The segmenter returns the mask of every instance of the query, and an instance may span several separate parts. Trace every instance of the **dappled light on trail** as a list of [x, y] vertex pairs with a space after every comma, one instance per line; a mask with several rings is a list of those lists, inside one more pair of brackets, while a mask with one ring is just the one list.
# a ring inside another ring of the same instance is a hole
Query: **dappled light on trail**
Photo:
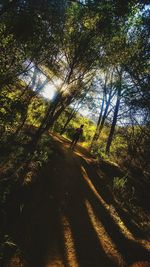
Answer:
[[57, 260], [53, 260], [44, 267], [64, 267], [63, 263], [61, 261]]
[[[137, 262], [150, 262], [150, 185], [150, 162], [149, 158], [150, 150], [150, 101], [149, 78], [149, 23], [150, 7], [147, 0], [67, 0], [0, 0], [0, 163], [0, 267], [128, 267]], [[133, 267], [148, 267], [143, 265], [136, 265]]]
[[150, 262], [144, 261], [139, 261], [141, 262], [136, 262], [133, 264], [128, 267], [150, 267]]
[[[129, 256], [129, 253], [123, 251], [123, 247], [120, 251], [119, 244], [119, 237], [120, 235], [120, 242], [122, 242], [122, 246], [128, 244], [131, 248], [135, 246], [134, 251], [136, 251], [136, 245], [137, 247], [137, 252], [143, 249], [143, 253], [146, 253], [145, 255], [149, 255], [147, 253], [150, 253], [150, 242], [145, 239], [136, 237], [134, 230], [134, 228], [129, 227], [132, 222], [125, 220], [120, 211], [115, 205], [115, 204], [111, 198], [109, 192], [103, 185], [99, 186], [99, 182], [101, 181], [101, 171], [100, 173], [96, 164], [95, 165], [95, 160], [86, 149], [83, 148], [78, 145], [73, 151], [69, 149], [70, 142], [61, 137], [60, 139], [58, 136], [58, 141], [61, 142], [61, 146], [65, 154], [69, 156], [68, 161], [72, 158], [75, 164], [80, 161], [80, 164], [77, 166], [81, 168], [82, 179], [86, 182], [86, 186], [85, 193], [87, 189], [89, 191], [85, 194], [90, 194], [88, 193], [92, 192], [97, 200], [97, 205], [99, 205], [99, 214], [106, 212], [106, 217], [108, 221], [112, 219], [112, 224], [108, 223], [109, 227], [106, 227], [105, 216], [102, 216], [103, 220], [101, 222], [101, 218], [97, 216], [93, 209], [96, 204], [93, 205], [89, 197], [86, 201], [86, 206], [91, 220], [91, 213], [94, 216], [95, 220], [91, 221], [95, 229], [94, 221], [99, 225], [99, 229], [98, 236], [104, 236], [107, 241], [106, 243], [101, 243], [101, 245], [106, 253], [108, 251], [105, 247], [106, 244], [112, 244], [111, 251], [115, 262], [115, 259], [119, 266], [126, 266], [126, 260], [131, 262], [133, 255]], [[117, 239], [115, 237], [115, 233], [111, 232], [116, 230]], [[118, 243], [116, 246], [116, 240]], [[74, 175], [71, 179], [73, 179]], [[138, 252], [137, 257], [138, 259]]]
[[107, 204], [104, 200], [99, 194], [94, 186], [92, 182], [88, 176], [83, 166], [81, 167], [83, 175], [83, 176], [86, 181], [96, 196], [100, 202], [101, 206], [102, 204], [106, 210], [108, 210], [111, 216], [118, 225], [121, 231], [126, 234], [128, 238], [133, 239], [134, 239], [133, 235], [130, 232], [126, 227], [123, 222], [119, 216], [116, 212], [114, 207], [111, 204], [111, 206]]
[[[101, 176], [101, 171], [95, 163], [95, 159], [90, 156], [89, 152], [79, 146], [77, 146], [73, 152], [70, 148], [70, 141], [58, 136], [53, 137], [54, 149], [53, 155], [45, 168], [40, 173], [37, 179], [26, 196], [26, 201], [23, 208], [21, 218], [18, 222], [16, 229], [16, 238], [25, 252], [25, 262], [31, 267], [122, 267], [126, 267], [139, 260], [149, 260], [150, 249], [148, 240], [140, 239], [135, 237], [133, 229], [128, 228], [128, 223], [123, 219], [114, 202], [108, 189], [104, 183], [104, 179]], [[21, 234], [18, 238], [18, 232]], [[14, 257], [12, 255], [12, 262]]]
[[120, 253], [118, 252], [116, 247], [113, 241], [108, 234], [105, 229], [101, 222], [96, 217], [96, 215], [95, 215], [91, 205], [87, 199], [85, 202], [90, 218], [94, 228], [99, 238], [100, 243], [104, 250], [110, 259], [111, 258], [117, 265], [122, 266], [126, 266], [126, 264], [123, 259]]
[[80, 151], [79, 153], [79, 151], [75, 151], [75, 153], [76, 155], [84, 158], [84, 159], [87, 163], [91, 163], [94, 162], [94, 159], [90, 157], [89, 159], [89, 156], [85, 155], [84, 153]]
[[119, 229], [123, 235], [127, 237], [129, 240], [133, 240], [134, 242], [139, 243], [142, 247], [146, 249], [150, 252], [150, 241], [141, 239], [136, 239], [134, 235], [129, 230], [126, 226], [117, 212], [115, 208], [112, 204], [110, 205], [108, 205], [98, 192], [92, 182], [92, 176], [91, 179], [89, 178], [87, 173], [84, 167], [82, 165], [81, 167], [82, 173], [84, 178], [88, 184], [91, 190], [92, 190], [102, 206], [107, 210], [114, 221], [119, 228]]
[[77, 267], [79, 266], [77, 259], [76, 253], [74, 245], [74, 242], [71, 230], [71, 226], [70, 226], [69, 222], [65, 216], [62, 216], [62, 228], [64, 240], [64, 245], [65, 255], [68, 266]]

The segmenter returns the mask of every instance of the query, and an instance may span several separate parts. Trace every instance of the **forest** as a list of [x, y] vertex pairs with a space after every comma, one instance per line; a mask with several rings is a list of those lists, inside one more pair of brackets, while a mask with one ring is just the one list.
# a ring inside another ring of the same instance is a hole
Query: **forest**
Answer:
[[[150, 43], [150, 2], [145, 0], [12, 0], [1, 0], [0, 5], [0, 266], [5, 267], [96, 267], [100, 266], [105, 267], [150, 267], [150, 215], [149, 211], [150, 191], [150, 121], [149, 51]], [[75, 131], [83, 124], [83, 132], [74, 150], [69, 148]], [[52, 97], [45, 97], [44, 90]], [[101, 245], [96, 244], [99, 237]], [[142, 265], [135, 265], [140, 260]], [[87, 236], [87, 244], [84, 236]]]

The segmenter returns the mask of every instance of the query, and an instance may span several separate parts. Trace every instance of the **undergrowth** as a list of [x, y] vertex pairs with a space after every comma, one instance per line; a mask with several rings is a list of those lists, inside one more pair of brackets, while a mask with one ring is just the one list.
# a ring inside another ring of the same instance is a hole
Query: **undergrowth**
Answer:
[[4, 152], [0, 156], [0, 177], [1, 175], [0, 184], [0, 219], [1, 217], [0, 226], [0, 238], [1, 242], [0, 251], [0, 263], [2, 263], [5, 257], [9, 257], [9, 254], [19, 253], [19, 247], [13, 237], [13, 226], [19, 219], [21, 215], [24, 204], [26, 200], [27, 194], [30, 189], [35, 183], [40, 170], [50, 159], [53, 155], [54, 151], [54, 147], [51, 136], [46, 134], [42, 137], [36, 149], [33, 153], [26, 153], [25, 145], [28, 140], [28, 138], [25, 134], [21, 133], [17, 138], [17, 142], [12, 142], [12, 144], [9, 148], [8, 155], [5, 150], [7, 141], [5, 136], [1, 143], [1, 147]]

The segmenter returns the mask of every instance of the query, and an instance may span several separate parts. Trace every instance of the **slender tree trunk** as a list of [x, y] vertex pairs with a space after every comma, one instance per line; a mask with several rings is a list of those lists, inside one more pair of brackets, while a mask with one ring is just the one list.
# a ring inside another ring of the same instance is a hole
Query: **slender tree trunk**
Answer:
[[60, 101], [62, 94], [58, 93], [56, 97], [55, 96], [55, 100], [51, 103], [50, 104], [48, 108], [44, 118], [39, 128], [35, 134], [34, 139], [37, 140], [38, 140], [41, 135], [42, 135], [45, 130], [43, 129], [45, 129], [47, 124], [50, 125], [52, 124], [53, 126], [53, 118], [52, 120], [55, 111], [58, 105], [59, 103], [60, 105]]
[[[108, 112], [110, 105], [111, 100], [114, 95], [112, 92], [113, 78], [113, 72], [112, 70], [111, 77], [111, 84], [109, 92], [107, 92], [107, 85], [108, 75], [108, 71], [106, 74], [105, 78], [105, 82], [103, 90], [103, 96], [102, 103], [99, 116], [95, 133], [91, 143], [91, 144], [90, 148], [91, 150], [94, 144], [99, 138], [105, 123], [105, 121], [109, 113]], [[108, 95], [108, 100], [107, 97], [107, 93]], [[105, 105], [105, 109], [104, 107]]]
[[100, 135], [105, 123], [105, 121], [107, 117], [108, 110], [110, 105], [110, 101], [109, 100], [106, 104], [106, 105], [103, 116], [102, 117], [101, 122], [98, 128], [98, 137], [99, 139]]
[[[91, 144], [91, 150], [92, 148], [92, 147], [94, 144], [99, 138], [103, 128], [105, 124], [105, 121], [108, 115], [108, 111], [110, 106], [110, 102], [112, 98], [112, 96], [111, 91], [108, 99], [106, 103], [105, 110], [104, 107], [105, 101], [103, 97], [102, 107], [101, 105], [101, 110], [99, 118], [97, 125], [96, 131]], [[104, 114], [103, 112], [104, 109]]]
[[36, 146], [42, 135], [52, 127], [57, 119], [58, 119], [61, 114], [70, 103], [72, 99], [72, 96], [69, 96], [65, 98], [62, 97], [62, 93], [59, 93], [55, 99], [55, 100], [49, 107], [47, 111], [47, 113], [41, 125], [35, 134], [31, 142], [31, 145]]
[[73, 118], [79, 110], [80, 109], [80, 105], [86, 96], [89, 90], [89, 88], [83, 95], [76, 108], [75, 107], [69, 115], [63, 128], [60, 133], [61, 135], [65, 132], [66, 128], [69, 123]]
[[104, 106], [104, 98], [103, 96], [101, 108], [98, 120], [96, 130], [91, 143], [90, 149], [92, 149], [93, 146], [96, 141], [98, 140], [99, 136], [100, 125], [102, 117]]
[[119, 83], [117, 93], [117, 98], [114, 112], [113, 119], [111, 126], [111, 127], [108, 138], [106, 146], [106, 148], [105, 152], [108, 156], [110, 152], [110, 149], [112, 142], [114, 134], [117, 121], [118, 113], [120, 105], [121, 94], [122, 86], [122, 73], [120, 73], [119, 76]]
[[14, 134], [14, 137], [16, 137], [20, 132], [23, 128], [27, 119], [27, 112], [24, 117], [22, 122], [17, 129]]
[[[21, 124], [20, 124], [13, 135], [14, 136], [13, 140], [15, 140], [17, 136], [24, 126], [26, 122], [27, 118], [28, 108], [27, 109], [24, 115], [23, 116]], [[29, 96], [26, 96], [25, 103], [27, 107], [28, 107], [30, 103], [31, 103], [31, 101], [37, 94], [38, 93], [34, 91], [32, 92], [31, 92]]]
[[72, 120], [76, 113], [76, 110], [73, 110], [69, 115], [60, 133], [62, 136], [66, 130], [67, 127], [70, 121]]
[[[71, 77], [70, 72], [69, 75], [67, 78], [67, 83], [63, 84], [61, 89], [57, 94], [55, 98], [51, 104], [50, 105], [42, 122], [39, 128], [35, 134], [31, 142], [31, 146], [36, 146], [42, 135], [51, 128], [52, 128], [55, 122], [59, 117], [61, 114], [65, 109], [71, 102], [73, 98], [75, 98], [78, 94], [78, 89], [80, 89], [80, 82], [78, 86], [78, 87], [74, 89], [72, 93], [70, 91], [70, 94], [66, 95], [63, 94], [63, 90], [62, 90], [64, 85], [69, 85], [69, 84]], [[73, 70], [71, 70], [71, 75], [73, 72]]]

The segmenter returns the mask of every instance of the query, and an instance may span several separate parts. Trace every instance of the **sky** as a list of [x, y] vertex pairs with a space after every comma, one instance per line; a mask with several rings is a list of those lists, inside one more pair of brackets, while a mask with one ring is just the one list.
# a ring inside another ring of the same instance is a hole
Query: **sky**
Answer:
[[[59, 81], [56, 81], [54, 85], [51, 81], [50, 83], [49, 81], [45, 75], [37, 69], [35, 69], [34, 65], [31, 65], [28, 74], [25, 76], [23, 76], [20, 78], [28, 84], [30, 84], [30, 87], [34, 90], [39, 90], [39, 94], [43, 97], [49, 100], [53, 99], [53, 96], [54, 98], [56, 92], [56, 88], [59, 84]], [[89, 117], [89, 111], [88, 109], [84, 107], [84, 109], [80, 109], [79, 112], [81, 115], [85, 117]], [[26, 62], [26, 65], [30, 63], [28, 62]]]
[[44, 98], [52, 100], [55, 95], [56, 91], [56, 90], [55, 86], [51, 83], [49, 81], [45, 75], [33, 66], [32, 65], [27, 75], [26, 76], [22, 76], [21, 79], [31, 86], [32, 89], [35, 90], [39, 90], [39, 92]]

